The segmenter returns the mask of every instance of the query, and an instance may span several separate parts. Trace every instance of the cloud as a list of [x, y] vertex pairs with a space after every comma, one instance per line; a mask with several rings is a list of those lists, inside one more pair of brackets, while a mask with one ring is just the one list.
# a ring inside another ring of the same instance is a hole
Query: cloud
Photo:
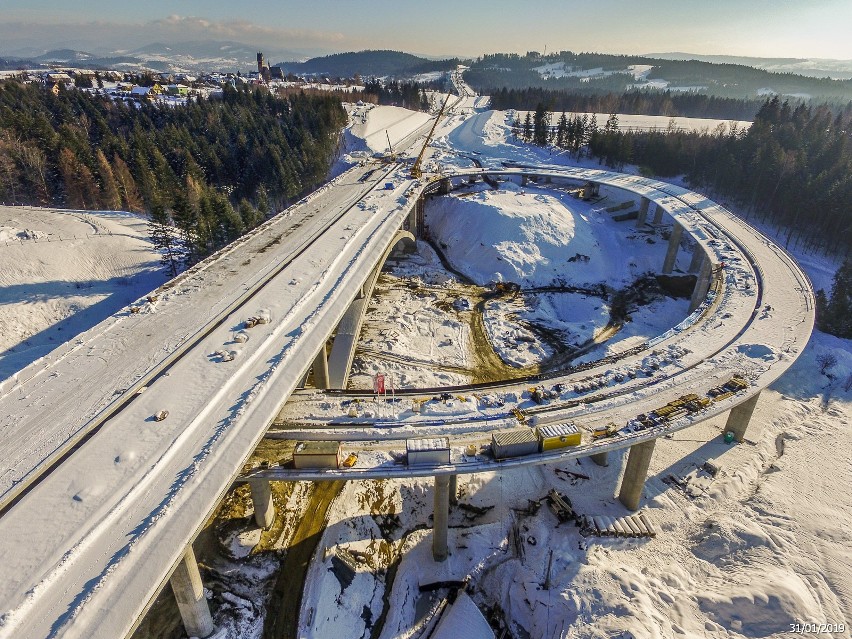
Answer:
[[212, 39], [224, 39], [262, 43], [279, 44], [283, 42], [299, 45], [308, 44], [312, 46], [337, 44], [345, 41], [345, 37], [342, 33], [299, 29], [288, 29], [257, 24], [243, 20], [225, 21], [214, 21], [195, 16], [170, 15], [166, 18], [152, 21], [148, 24], [150, 28], [162, 30], [183, 37], [190, 35], [194, 37], [208, 36]]
[[11, 22], [3, 20], [0, 11], [0, 53], [21, 47], [50, 49], [66, 47], [93, 50], [118, 49], [127, 50], [153, 42], [176, 43], [192, 40], [230, 40], [253, 46], [284, 48], [336, 49], [345, 45], [348, 38], [340, 32], [284, 28], [273, 25], [261, 25], [243, 20], [217, 21], [195, 16], [174, 15], [141, 23], [109, 21], [57, 21], [39, 20]]

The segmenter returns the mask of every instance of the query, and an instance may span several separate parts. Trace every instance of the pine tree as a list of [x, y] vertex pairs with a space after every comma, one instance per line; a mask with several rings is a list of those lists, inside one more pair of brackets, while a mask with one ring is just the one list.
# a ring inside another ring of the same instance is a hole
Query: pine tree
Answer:
[[159, 203], [155, 203], [151, 211], [149, 221], [149, 235], [156, 249], [161, 252], [161, 263], [170, 277], [175, 277], [179, 272], [180, 266], [183, 260], [183, 251], [181, 245], [166, 209]]
[[563, 111], [558, 121], [556, 133], [556, 146], [560, 148], [567, 148], [568, 144], [568, 120], [564, 111]]
[[525, 118], [523, 126], [523, 139], [528, 142], [532, 140], [533, 132], [532, 122], [532, 118], [530, 112], [527, 112]]
[[96, 158], [101, 185], [101, 202], [103, 207], [110, 210], [120, 210], [122, 201], [111, 166], [101, 149], [97, 149], [96, 154]]
[[135, 181], [126, 163], [116, 153], [113, 157], [113, 174], [116, 179], [116, 185], [120, 195], [124, 210], [138, 213], [143, 211], [143, 203]]
[[826, 304], [824, 292], [822, 301], [818, 300], [817, 310], [819, 314], [821, 304], [824, 308], [822, 316], [819, 320], [820, 329], [824, 331], [842, 338], [852, 338], [852, 260], [846, 259], [836, 273], [834, 278], [830, 297]]
[[550, 114], [547, 110], [544, 104], [540, 102], [536, 107], [535, 113], [533, 117], [533, 142], [538, 145], [542, 146], [546, 146], [548, 142], [550, 123]]

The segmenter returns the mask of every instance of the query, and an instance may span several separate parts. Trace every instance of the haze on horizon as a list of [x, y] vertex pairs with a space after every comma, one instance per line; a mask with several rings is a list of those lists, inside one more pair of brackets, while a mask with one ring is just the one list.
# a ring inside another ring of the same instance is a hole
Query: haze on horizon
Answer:
[[365, 49], [393, 49], [426, 55], [475, 57], [484, 53], [568, 50], [631, 54], [674, 52], [762, 57], [852, 59], [852, 40], [848, 36], [848, 25], [852, 24], [852, 3], [847, 0], [717, 0], [712, 3], [696, 0], [541, 0], [527, 4], [513, 0], [472, 0], [462, 3], [440, 0], [417, 3], [404, 0], [316, 0], [308, 7], [292, 0], [256, 0], [248, 7], [221, 0], [147, 0], [137, 3], [116, 3], [112, 0], [88, 0], [84, 3], [69, 3], [65, 0], [4, 0], [0, 15], [0, 54], [27, 48], [74, 48], [92, 51], [129, 50], [154, 42], [170, 43], [211, 40], [229, 40], [272, 51], [300, 51], [311, 55]]

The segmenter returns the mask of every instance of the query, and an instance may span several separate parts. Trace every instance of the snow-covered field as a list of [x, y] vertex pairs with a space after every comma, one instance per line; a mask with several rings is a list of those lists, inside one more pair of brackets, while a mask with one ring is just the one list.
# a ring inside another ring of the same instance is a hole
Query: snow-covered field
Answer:
[[5, 206], [0, 208], [0, 288], [0, 379], [4, 379], [86, 329], [104, 319], [165, 281], [157, 254], [148, 238], [147, 223], [143, 217], [120, 212], [81, 212]]

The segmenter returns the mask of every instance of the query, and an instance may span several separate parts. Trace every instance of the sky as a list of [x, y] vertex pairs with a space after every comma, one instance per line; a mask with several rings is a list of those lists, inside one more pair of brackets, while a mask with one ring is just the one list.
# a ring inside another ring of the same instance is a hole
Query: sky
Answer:
[[272, 51], [296, 51], [314, 54], [367, 49], [393, 49], [434, 56], [476, 56], [484, 53], [569, 50], [632, 54], [674, 52], [747, 56], [852, 59], [852, 0], [533, 0], [470, 0], [461, 3], [456, 0], [254, 0], [248, 4], [227, 0], [140, 0], [132, 3], [113, 0], [0, 0], [0, 54], [27, 47], [46, 49], [66, 47], [91, 51], [135, 48], [153, 42], [171, 43], [204, 40], [232, 40]]

